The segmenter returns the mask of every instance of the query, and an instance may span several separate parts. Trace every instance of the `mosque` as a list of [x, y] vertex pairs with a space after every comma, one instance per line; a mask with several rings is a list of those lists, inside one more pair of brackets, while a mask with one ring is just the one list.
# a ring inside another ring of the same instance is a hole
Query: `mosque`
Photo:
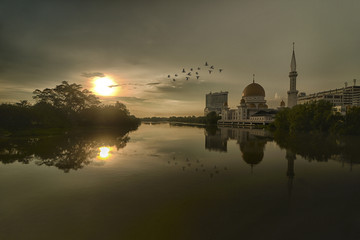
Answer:
[[[242, 97], [239, 104], [236, 109], [230, 109], [225, 101], [221, 110], [221, 118], [218, 122], [218, 125], [227, 126], [235, 126], [258, 125], [265, 125], [270, 123], [274, 121], [275, 116], [279, 109], [285, 108], [285, 102], [281, 100], [280, 106], [276, 109], [270, 109], [266, 103], [265, 96], [265, 91], [263, 87], [259, 84], [255, 82], [255, 78], [253, 74], [253, 82], [246, 86], [242, 93]], [[289, 73], [290, 83], [290, 89], [288, 92], [288, 107], [292, 107], [296, 105], [298, 92], [296, 89], [296, 79], [297, 75], [296, 68], [296, 64], [294, 48], [293, 49], [292, 57], [290, 66], [291, 72]]]
[[[245, 125], [262, 124], [264, 125], [272, 122], [277, 111], [278, 110], [273, 109], [269, 109], [265, 99], [265, 92], [264, 88], [253, 79], [252, 83], [245, 87], [243, 91], [241, 100], [239, 104], [236, 109], [230, 109], [225, 101], [221, 114], [221, 118], [218, 122], [219, 125]], [[285, 104], [284, 102], [280, 103], [284, 106]]]

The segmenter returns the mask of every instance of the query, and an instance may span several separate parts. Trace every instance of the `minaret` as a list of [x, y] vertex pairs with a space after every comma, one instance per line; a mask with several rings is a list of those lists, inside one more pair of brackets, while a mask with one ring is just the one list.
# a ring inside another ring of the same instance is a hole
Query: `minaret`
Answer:
[[296, 43], [293, 43], [293, 49], [291, 63], [290, 65], [291, 71], [289, 74], [290, 82], [290, 90], [286, 93], [288, 93], [288, 107], [291, 108], [296, 105], [297, 105], [297, 98], [298, 92], [296, 89], [296, 78], [298, 74], [297, 75], [296, 66], [296, 61], [295, 57], [294, 44]]

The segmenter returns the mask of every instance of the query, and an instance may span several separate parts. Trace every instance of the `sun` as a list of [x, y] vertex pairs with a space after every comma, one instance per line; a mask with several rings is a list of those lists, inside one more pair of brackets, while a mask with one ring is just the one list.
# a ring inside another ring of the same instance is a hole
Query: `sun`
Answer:
[[101, 77], [103, 78], [98, 78], [93, 82], [94, 86], [94, 88], [93, 89], [96, 94], [104, 96], [111, 96], [115, 94], [117, 85], [113, 80], [107, 77]]
[[111, 147], [105, 146], [101, 147], [99, 149], [99, 154], [97, 158], [101, 160], [105, 160], [107, 159], [111, 156], [110, 151], [111, 153]]

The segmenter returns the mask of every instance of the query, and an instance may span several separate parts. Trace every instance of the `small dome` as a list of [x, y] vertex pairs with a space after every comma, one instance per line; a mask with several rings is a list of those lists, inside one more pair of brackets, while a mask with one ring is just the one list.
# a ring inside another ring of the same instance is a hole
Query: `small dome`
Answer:
[[245, 88], [242, 94], [243, 97], [254, 96], [260, 96], [265, 97], [265, 93], [264, 88], [260, 85], [254, 82], [245, 87]]

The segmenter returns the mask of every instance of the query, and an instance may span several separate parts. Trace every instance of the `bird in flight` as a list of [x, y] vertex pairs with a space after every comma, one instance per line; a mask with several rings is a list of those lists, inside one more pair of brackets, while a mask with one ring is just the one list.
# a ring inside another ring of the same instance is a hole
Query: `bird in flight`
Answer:
[[168, 75], [168, 78], [170, 78], [170, 75]]
[[209, 63], [205, 62], [205, 66], [208, 66], [208, 64]]
[[191, 72], [190, 72], [186, 75], [191, 76]]
[[201, 70], [200, 66], [199, 68], [198, 66], [197, 70]]
[[212, 71], [212, 70], [208, 70], [209, 72], [210, 75]]
[[175, 74], [175, 78], [176, 77], [179, 75]]
[[197, 75], [200, 73], [196, 72], [196, 76]]
[[118, 87], [120, 85], [118, 84], [114, 85], [110, 85], [108, 86], [109, 88]]
[[183, 68], [182, 72], [185, 73], [186, 72], [184, 68]]
[[219, 69], [220, 74], [223, 70], [224, 69]]
[[189, 80], [189, 77], [186, 77], [186, 80]]
[[193, 68], [190, 68], [190, 71], [193, 71]]
[[214, 69], [214, 66], [213, 65], [209, 68]]
[[173, 82], [177, 81], [175, 80], [177, 79], [173, 79]]
[[196, 77], [198, 80], [200, 76], [196, 76]]

